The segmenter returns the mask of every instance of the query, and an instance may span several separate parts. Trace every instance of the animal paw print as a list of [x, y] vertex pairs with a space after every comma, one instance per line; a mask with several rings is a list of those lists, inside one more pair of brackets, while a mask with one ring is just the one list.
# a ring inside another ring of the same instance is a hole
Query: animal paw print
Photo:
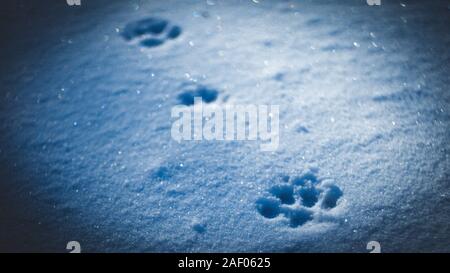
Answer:
[[202, 101], [206, 103], [210, 103], [215, 102], [217, 98], [219, 93], [216, 89], [210, 88], [203, 86], [198, 86], [197, 88], [191, 89], [186, 90], [179, 94], [177, 98], [181, 104], [188, 106], [194, 105], [195, 101], [195, 97], [199, 97]]
[[288, 176], [283, 176], [283, 183], [276, 185], [269, 189], [268, 196], [259, 198], [256, 202], [256, 208], [261, 215], [266, 218], [275, 218], [281, 215], [289, 220], [289, 226], [293, 228], [301, 226], [314, 219], [315, 214], [321, 211], [327, 211], [336, 207], [340, 198], [342, 197], [343, 193], [339, 187], [329, 180], [321, 180], [316, 176], [317, 170], [311, 170], [298, 177], [291, 178]]
[[121, 34], [125, 40], [130, 41], [134, 40], [138, 40], [141, 46], [150, 48], [159, 46], [163, 44], [168, 40], [172, 40], [176, 38], [181, 35], [182, 31], [181, 27], [175, 25], [171, 25], [169, 21], [164, 19], [156, 18], [147, 18], [141, 20], [135, 21], [127, 24]]

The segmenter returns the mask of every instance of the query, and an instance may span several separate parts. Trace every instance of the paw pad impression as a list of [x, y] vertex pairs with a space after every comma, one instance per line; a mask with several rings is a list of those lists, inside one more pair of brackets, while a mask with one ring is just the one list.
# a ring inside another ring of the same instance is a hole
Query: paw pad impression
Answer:
[[339, 199], [343, 196], [342, 190], [330, 180], [322, 180], [317, 177], [316, 170], [311, 170], [298, 177], [283, 176], [283, 182], [275, 185], [269, 189], [266, 197], [259, 198], [256, 202], [256, 209], [264, 218], [275, 218], [281, 215], [288, 219], [290, 227], [295, 228], [301, 226], [314, 219], [315, 213], [322, 210], [326, 211], [335, 208], [338, 204]]
[[140, 45], [148, 48], [155, 47], [159, 46], [163, 44], [168, 40], [172, 40], [176, 38], [181, 35], [182, 31], [182, 27], [175, 25], [171, 25], [169, 20], [158, 18], [152, 17], [128, 23], [124, 29], [121, 33], [122, 37], [127, 41], [138, 40]]

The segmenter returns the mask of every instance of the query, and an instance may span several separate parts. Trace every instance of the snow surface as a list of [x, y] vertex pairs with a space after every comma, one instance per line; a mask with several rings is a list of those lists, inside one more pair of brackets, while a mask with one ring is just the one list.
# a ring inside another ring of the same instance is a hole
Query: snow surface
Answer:
[[[366, 243], [375, 239], [381, 243], [382, 251], [449, 251], [450, 239], [450, 89], [450, 9], [447, 1], [383, 1], [380, 7], [369, 6], [363, 1], [148, 1], [82, 1], [82, 7], [69, 7], [62, 1], [16, 2], [2, 5], [0, 29], [2, 36], [0, 75], [1, 96], [0, 101], [0, 251], [65, 251], [67, 241], [79, 241], [83, 251], [244, 252], [339, 252], [344, 251], [367, 252]], [[203, 94], [201, 90], [208, 90], [208, 104], [280, 104], [280, 144], [277, 152], [261, 152], [258, 142], [188, 141], [178, 143], [170, 138], [170, 108], [179, 103], [190, 105], [191, 94]]]

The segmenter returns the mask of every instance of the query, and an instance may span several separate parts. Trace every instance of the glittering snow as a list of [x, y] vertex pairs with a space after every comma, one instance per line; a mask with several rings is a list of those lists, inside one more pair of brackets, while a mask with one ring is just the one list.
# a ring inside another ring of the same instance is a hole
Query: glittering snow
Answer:
[[[1, 10], [0, 93], [0, 250], [65, 251], [66, 242], [79, 241], [84, 251], [294, 251], [298, 252], [349, 251], [366, 252], [367, 241], [380, 241], [383, 251], [448, 251], [450, 240], [450, 114], [450, 11], [445, 1], [382, 1], [382, 6], [369, 6], [363, 1], [154, 1], [82, 1], [80, 8], [47, 1], [22, 6], [10, 4]], [[256, 141], [186, 141], [178, 143], [171, 138], [171, 107], [178, 104], [193, 105], [193, 96], [200, 96], [206, 104], [280, 104], [280, 142], [277, 152], [263, 152]]]

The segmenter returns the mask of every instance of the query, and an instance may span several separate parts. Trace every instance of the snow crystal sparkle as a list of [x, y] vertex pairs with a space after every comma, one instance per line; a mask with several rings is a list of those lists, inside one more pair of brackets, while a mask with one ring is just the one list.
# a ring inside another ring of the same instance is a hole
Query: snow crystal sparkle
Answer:
[[226, 105], [223, 107], [216, 105], [211, 105], [203, 106], [202, 97], [194, 97], [194, 106], [178, 105], [172, 108], [171, 115], [172, 118], [178, 118], [172, 123], [171, 134], [172, 138], [178, 142], [182, 140], [224, 140], [229, 141], [236, 140], [240, 141], [247, 140], [259, 140], [267, 142], [260, 145], [261, 151], [274, 151], [278, 148], [279, 140], [279, 105], [270, 105], [270, 112], [268, 105]]

